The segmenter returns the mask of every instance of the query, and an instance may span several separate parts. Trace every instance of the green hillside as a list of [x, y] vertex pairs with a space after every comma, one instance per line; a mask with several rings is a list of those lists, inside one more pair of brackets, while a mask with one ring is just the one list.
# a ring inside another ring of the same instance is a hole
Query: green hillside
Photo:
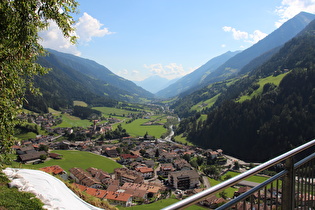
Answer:
[[273, 84], [278, 87], [281, 81], [289, 72], [287, 72], [276, 76], [274, 76], [272, 75], [268, 77], [260, 79], [259, 80], [256, 84], [260, 87], [259, 88], [253, 91], [249, 94], [244, 95], [240, 97], [237, 101], [238, 102], [243, 102], [243, 101], [252, 99], [253, 97], [261, 95], [263, 92], [263, 87], [268, 83]]

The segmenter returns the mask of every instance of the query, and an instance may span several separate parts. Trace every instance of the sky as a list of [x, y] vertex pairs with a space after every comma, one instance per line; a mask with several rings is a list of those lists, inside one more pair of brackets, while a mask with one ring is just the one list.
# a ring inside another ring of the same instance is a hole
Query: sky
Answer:
[[44, 47], [53, 49], [93, 60], [106, 67], [115, 74], [132, 81], [141, 81], [151, 76], [156, 75], [169, 79], [175, 79], [190, 73], [211, 59], [228, 51], [244, 50], [256, 43], [278, 28], [286, 21], [302, 11], [315, 13], [315, 0], [77, 0], [79, 4], [77, 14], [73, 14], [75, 21], [74, 28], [76, 28], [75, 34], [78, 38], [77, 44], [73, 45], [66, 39], [62, 35], [55, 23], [51, 23], [49, 28], [39, 33], [42, 38], [41, 43]]

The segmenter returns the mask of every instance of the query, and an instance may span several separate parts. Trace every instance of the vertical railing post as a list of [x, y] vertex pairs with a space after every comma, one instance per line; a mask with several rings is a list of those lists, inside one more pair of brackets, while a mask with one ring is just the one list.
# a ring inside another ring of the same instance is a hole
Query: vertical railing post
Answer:
[[289, 210], [294, 209], [295, 197], [295, 174], [293, 158], [292, 156], [291, 158], [287, 159], [285, 163], [286, 170], [289, 172], [284, 176], [283, 182], [282, 199], [282, 209], [285, 210]]

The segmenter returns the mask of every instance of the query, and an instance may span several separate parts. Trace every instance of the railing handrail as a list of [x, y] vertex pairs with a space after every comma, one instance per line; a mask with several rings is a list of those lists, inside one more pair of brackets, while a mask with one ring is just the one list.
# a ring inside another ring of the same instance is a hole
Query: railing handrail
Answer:
[[[217, 210], [222, 210], [227, 209], [227, 208], [232, 206], [238, 202], [251, 195], [255, 192], [262, 188], [286, 175], [289, 172], [287, 171], [289, 170], [285, 169], [275, 175], [257, 186], [256, 186], [250, 190], [242, 194], [233, 200], [217, 208]], [[305, 163], [315, 158], [315, 153], [314, 153], [294, 164], [294, 169], [298, 168], [299, 167]]]
[[203, 200], [208, 196], [217, 192], [223, 190], [236, 184], [242, 180], [243, 180], [260, 172], [267, 169], [272, 166], [277, 164], [309, 148], [315, 145], [315, 139], [314, 139], [300, 146], [285, 153], [266, 162], [256, 167], [238, 175], [226, 181], [214, 186], [187, 198], [171, 205], [162, 209], [163, 210], [167, 210], [180, 209], [184, 207], [187, 207]]

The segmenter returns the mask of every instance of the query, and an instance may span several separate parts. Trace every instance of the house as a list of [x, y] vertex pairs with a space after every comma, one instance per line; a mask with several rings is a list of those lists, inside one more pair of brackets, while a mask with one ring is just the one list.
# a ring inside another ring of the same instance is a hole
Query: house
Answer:
[[169, 163], [164, 163], [166, 164], [161, 164], [159, 174], [160, 175], [164, 177], [168, 177], [168, 174], [171, 172], [175, 171], [175, 167], [174, 169], [173, 164]]
[[222, 156], [223, 154], [223, 150], [222, 149], [218, 149], [216, 150], [218, 154], [218, 156]]
[[110, 175], [106, 172], [101, 169], [97, 169], [92, 167], [89, 168], [85, 170], [88, 171], [92, 176], [93, 177], [97, 180], [98, 180], [102, 183], [106, 183], [105, 180], [110, 179]]
[[119, 192], [114, 192], [106, 190], [97, 189], [88, 187], [78, 184], [74, 184], [74, 186], [80, 190], [80, 191], [85, 192], [88, 194], [101, 199], [107, 199], [108, 201], [117, 205], [124, 206], [126, 207], [131, 206], [132, 202], [132, 195], [130, 194]]
[[[161, 187], [145, 184], [128, 183], [124, 183], [123, 186], [120, 187], [120, 189], [128, 191], [129, 193], [132, 192], [141, 191], [145, 191], [147, 199], [148, 198], [150, 198], [154, 196], [158, 197], [160, 193]], [[135, 195], [132, 193], [131, 193], [131, 194]]]
[[207, 157], [213, 160], [214, 159], [218, 157], [219, 153], [219, 152], [211, 150], [212, 149], [209, 149], [205, 151], [205, 153], [206, 157]]
[[146, 167], [153, 168], [154, 168], [155, 164], [154, 160], [146, 160], [142, 162], [146, 165], [148, 166]]
[[114, 157], [118, 157], [119, 154], [118, 153], [116, 149], [116, 147], [112, 147], [112, 148], [107, 147], [103, 152], [106, 156], [116, 158]]
[[177, 171], [178, 170], [191, 170], [192, 166], [184, 159], [177, 159], [173, 161], [173, 164]]
[[117, 205], [129, 207], [127, 206], [131, 206], [132, 202], [132, 195], [127, 193], [117, 192], [112, 192], [108, 191], [108, 192], [104, 198], [106, 198], [108, 201]]
[[154, 170], [152, 168], [144, 167], [138, 167], [140, 168], [136, 168], [136, 171], [140, 172], [145, 179], [147, 179], [152, 178], [154, 174]]
[[97, 188], [102, 188], [101, 182], [92, 177], [92, 175], [82, 169], [78, 168], [71, 168], [70, 170], [69, 168], [70, 175], [69, 175], [76, 183], [84, 185], [88, 187]]
[[203, 199], [200, 203], [199, 201], [200, 204], [208, 207], [212, 209], [214, 209], [220, 206], [220, 204], [221, 206], [223, 202], [224, 203], [228, 202], [224, 199], [220, 197], [221, 198], [218, 198], [214, 195], [213, 195], [209, 197], [204, 200]]
[[70, 148], [70, 142], [66, 141], [61, 141], [63, 142], [60, 142], [57, 146], [59, 149], [64, 150], [69, 150]]
[[140, 156], [129, 154], [120, 154], [121, 159], [124, 160], [134, 160], [138, 158]]
[[250, 190], [251, 189], [253, 188], [246, 186], [242, 187], [241, 187], [237, 190], [239, 191], [234, 192], [234, 196], [236, 197]]
[[114, 171], [115, 175], [115, 179], [120, 181], [122, 184], [126, 182], [135, 183], [141, 183], [145, 180], [144, 179], [141, 173], [127, 169], [128, 168], [116, 168]]
[[57, 159], [62, 159], [63, 155], [55, 153], [48, 153], [48, 155], [50, 158]]
[[159, 161], [163, 163], [172, 163], [174, 160], [175, 159], [179, 157], [178, 154], [174, 153], [163, 152], [160, 156]]
[[21, 162], [26, 163], [28, 163], [38, 161], [42, 159], [40, 158], [47, 155], [47, 152], [43, 151], [30, 150], [32, 151], [27, 151], [27, 153], [26, 154], [22, 154], [18, 156], [18, 158]]
[[142, 162], [135, 162], [137, 161], [130, 163], [129, 166], [130, 169], [134, 169], [134, 170], [139, 167], [146, 167], [146, 165], [141, 163]]
[[56, 165], [52, 166], [50, 166], [42, 168], [39, 169], [45, 172], [50, 174], [57, 175], [66, 174], [66, 173], [60, 166]]
[[199, 174], [194, 170], [185, 170], [183, 171], [177, 171], [169, 173], [168, 178], [169, 184], [173, 186], [174, 188], [179, 189], [186, 189], [195, 188], [199, 186]]

